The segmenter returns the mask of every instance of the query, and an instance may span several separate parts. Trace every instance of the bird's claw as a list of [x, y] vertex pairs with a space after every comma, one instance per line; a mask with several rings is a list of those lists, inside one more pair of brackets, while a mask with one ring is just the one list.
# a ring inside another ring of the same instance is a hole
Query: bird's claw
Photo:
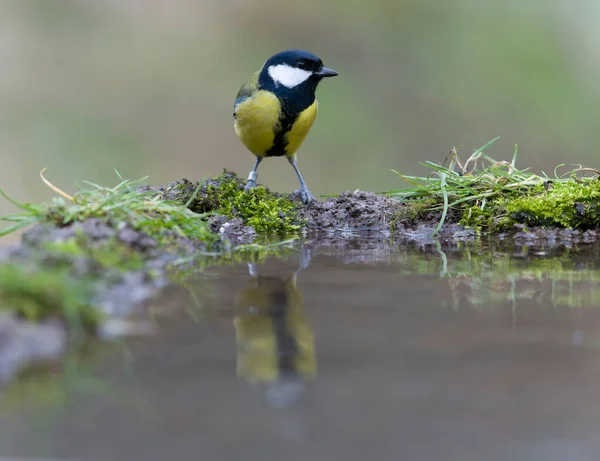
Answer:
[[311, 194], [307, 188], [301, 188], [299, 191], [302, 201], [303, 204], [308, 205], [313, 201], [313, 198]]
[[255, 187], [256, 187], [256, 182], [253, 180], [248, 180], [246, 185], [244, 188], [245, 192], [248, 192]]

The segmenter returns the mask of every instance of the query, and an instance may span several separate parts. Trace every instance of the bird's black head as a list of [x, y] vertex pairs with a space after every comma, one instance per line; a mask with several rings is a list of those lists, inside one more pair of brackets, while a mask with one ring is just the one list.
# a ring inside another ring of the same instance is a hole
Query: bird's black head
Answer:
[[339, 75], [335, 70], [324, 67], [322, 61], [318, 56], [303, 50], [287, 50], [274, 55], [266, 61], [259, 75], [259, 87], [273, 92], [283, 99], [288, 99], [306, 98], [314, 100], [314, 93], [319, 82], [324, 78]]

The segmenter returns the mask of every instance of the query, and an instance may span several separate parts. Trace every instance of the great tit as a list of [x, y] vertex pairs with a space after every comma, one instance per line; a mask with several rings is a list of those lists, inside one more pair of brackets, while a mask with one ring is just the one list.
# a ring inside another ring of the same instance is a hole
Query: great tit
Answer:
[[315, 380], [317, 373], [314, 333], [313, 329], [304, 311], [304, 303], [296, 284], [297, 277], [310, 263], [310, 252], [303, 252], [300, 266], [291, 277], [279, 276], [264, 276], [260, 274], [256, 265], [252, 264], [247, 265], [252, 278], [238, 295], [234, 320], [238, 350], [237, 375], [251, 383], [265, 385], [265, 396], [270, 403], [279, 406], [289, 399], [293, 400], [305, 391], [305, 382]]
[[296, 153], [307, 135], [316, 118], [318, 102], [315, 97], [316, 88], [323, 78], [339, 75], [335, 70], [324, 67], [321, 59], [313, 54], [302, 50], [287, 50], [274, 55], [265, 62], [261, 69], [254, 73], [240, 89], [235, 100], [233, 113], [235, 131], [239, 139], [256, 157], [256, 162], [248, 177], [246, 192], [256, 186], [257, 172], [258, 166], [265, 157], [285, 156], [293, 167], [300, 182], [300, 191], [303, 203], [308, 204], [312, 201], [312, 197], [296, 164]]

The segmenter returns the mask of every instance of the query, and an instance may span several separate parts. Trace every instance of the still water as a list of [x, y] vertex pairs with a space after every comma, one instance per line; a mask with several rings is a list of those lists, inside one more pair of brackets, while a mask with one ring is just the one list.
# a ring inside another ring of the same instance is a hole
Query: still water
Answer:
[[0, 427], [0, 456], [64, 459], [125, 460], [362, 460], [543, 461], [600, 460], [600, 267], [597, 247], [551, 249], [504, 247], [481, 248], [397, 247], [378, 240], [355, 240], [344, 244], [316, 245], [251, 263], [240, 261], [196, 274], [179, 275], [182, 285], [167, 289], [150, 307], [153, 334], [114, 341], [108, 346], [89, 345], [84, 352], [68, 357], [61, 368], [52, 367], [4, 391]]

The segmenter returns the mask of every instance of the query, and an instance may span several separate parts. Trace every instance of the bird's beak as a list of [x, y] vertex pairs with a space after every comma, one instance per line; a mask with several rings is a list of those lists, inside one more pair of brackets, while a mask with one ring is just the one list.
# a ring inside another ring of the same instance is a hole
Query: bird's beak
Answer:
[[322, 78], [325, 77], [330, 77], [337, 76], [338, 72], [334, 70], [329, 68], [323, 67], [319, 72], [315, 72], [314, 75]]

